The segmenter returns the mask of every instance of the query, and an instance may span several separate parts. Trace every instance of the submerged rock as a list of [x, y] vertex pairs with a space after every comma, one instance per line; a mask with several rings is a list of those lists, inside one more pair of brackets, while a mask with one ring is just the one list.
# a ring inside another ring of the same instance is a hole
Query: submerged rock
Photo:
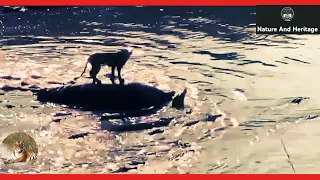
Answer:
[[294, 99], [290, 102], [293, 104], [300, 104], [303, 100], [310, 99], [307, 97], [298, 97]]
[[16, 107], [13, 105], [8, 104], [4, 105], [6, 108], [10, 109]]
[[84, 137], [89, 135], [89, 133], [87, 132], [84, 133], [74, 134], [68, 137], [68, 139], [76, 139]]
[[165, 131], [160, 129], [156, 129], [152, 131], [147, 134], [152, 135], [162, 133]]

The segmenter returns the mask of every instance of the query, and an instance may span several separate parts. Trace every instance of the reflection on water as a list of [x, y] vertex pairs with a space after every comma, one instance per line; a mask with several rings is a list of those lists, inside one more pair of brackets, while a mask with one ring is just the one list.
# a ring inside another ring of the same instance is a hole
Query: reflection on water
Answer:
[[[147, 145], [150, 149], [154, 148], [151, 144], [157, 141], [165, 144], [155, 151], [165, 151], [168, 145], [164, 139], [170, 139], [174, 136], [186, 141], [200, 143], [204, 150], [200, 157], [201, 163], [194, 165], [192, 171], [185, 167], [184, 172], [216, 173], [253, 172], [292, 172], [285, 168], [273, 169], [267, 166], [273, 162], [277, 164], [286, 157], [281, 148], [277, 151], [279, 140], [283, 134], [295, 124], [315, 120], [319, 115], [319, 100], [318, 91], [312, 79], [316, 77], [319, 64], [317, 60], [317, 36], [268, 36], [256, 35], [253, 24], [255, 23], [254, 7], [69, 7], [47, 8], [42, 9], [32, 8], [23, 12], [5, 10], [2, 19], [5, 28], [0, 63], [2, 64], [1, 77], [13, 77], [9, 79], [2, 79], [0, 84], [24, 82], [42, 87], [47, 80], [47, 86], [53, 87], [74, 77], [82, 70], [85, 58], [94, 52], [106, 51], [123, 46], [134, 46], [137, 53], [125, 68], [124, 74], [130, 81], [148, 83], [166, 90], [174, 88], [181, 90], [184, 86], [188, 86], [187, 101], [192, 109], [181, 121], [193, 120], [188, 125], [178, 130], [162, 129], [158, 130], [155, 136], [140, 134], [129, 135], [113, 144], [124, 142], [136, 149], [129, 152], [136, 155], [140, 150], [133, 137], [140, 137], [142, 141], [151, 138]], [[65, 139], [65, 131], [69, 131], [68, 137], [80, 127], [89, 132], [96, 130], [89, 120], [81, 114], [82, 121], [69, 120], [70, 124], [50, 125], [51, 131], [56, 130], [62, 134], [49, 136]], [[58, 107], [41, 107], [29, 96], [19, 102], [27, 107], [38, 106], [39, 108], [23, 110], [26, 114], [42, 113], [41, 124], [48, 122], [49, 114], [55, 112]], [[15, 98], [10, 95], [1, 100], [3, 104], [15, 105]], [[11, 124], [7, 116], [1, 123], [7, 123], [9, 127], [20, 128], [21, 123], [16, 121], [17, 127]], [[224, 115], [212, 121], [206, 119], [217, 113]], [[2, 114], [19, 113], [17, 109], [11, 108]], [[155, 118], [172, 115], [164, 111]], [[265, 154], [269, 151], [274, 153], [266, 158]], [[97, 153], [106, 153], [102, 147]], [[179, 126], [179, 122], [173, 121], [174, 126]], [[119, 147], [116, 152], [124, 154]], [[289, 166], [281, 161], [280, 166]], [[114, 155], [114, 149], [107, 152]], [[158, 135], [163, 138], [152, 139]], [[287, 142], [293, 140], [288, 137]], [[65, 120], [61, 117], [59, 122]]]

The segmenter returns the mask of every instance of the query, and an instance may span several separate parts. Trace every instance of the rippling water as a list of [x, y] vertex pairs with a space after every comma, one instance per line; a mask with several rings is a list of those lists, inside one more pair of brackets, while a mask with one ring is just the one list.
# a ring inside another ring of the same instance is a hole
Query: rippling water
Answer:
[[[276, 36], [255, 35], [255, 7], [60, 7], [58, 8], [29, 9], [23, 12], [11, 12], [5, 11], [1, 16], [4, 28], [2, 42], [3, 46], [1, 50], [2, 64], [8, 61], [16, 62], [16, 67], [23, 60], [50, 67], [68, 62], [69, 64], [58, 70], [76, 74], [80, 72], [83, 64], [82, 60], [94, 51], [103, 51], [114, 46], [133, 46], [138, 49], [136, 57], [139, 61], [138, 65], [145, 67], [157, 67], [173, 81], [190, 84], [196, 87], [200, 97], [209, 102], [201, 111], [209, 114], [224, 113], [232, 122], [216, 122], [222, 129], [218, 134], [221, 139], [207, 139], [201, 144], [205, 149], [200, 158], [199, 164], [194, 165], [190, 172], [211, 173], [270, 173], [293, 172], [290, 166], [286, 161], [286, 156], [279, 142], [283, 136], [287, 143], [294, 142], [296, 135], [286, 136], [285, 132], [292, 132], [293, 128], [300, 128], [310, 121], [319, 118], [319, 103], [318, 88], [314, 82], [319, 64], [317, 60], [317, 51], [319, 51], [318, 36]], [[296, 152], [297, 173], [316, 172], [316, 164], [312, 162], [300, 162], [308, 165], [313, 168], [302, 168], [298, 157], [303, 155], [303, 150]], [[198, 131], [206, 130], [206, 125], [202, 125]], [[278, 168], [271, 168], [272, 164], [278, 164]], [[59, 77], [57, 71], [50, 74]], [[289, 151], [299, 147], [293, 145]], [[184, 137], [191, 139], [190, 134]], [[210, 136], [215, 133], [210, 131]], [[235, 127], [229, 128], [230, 124]]]

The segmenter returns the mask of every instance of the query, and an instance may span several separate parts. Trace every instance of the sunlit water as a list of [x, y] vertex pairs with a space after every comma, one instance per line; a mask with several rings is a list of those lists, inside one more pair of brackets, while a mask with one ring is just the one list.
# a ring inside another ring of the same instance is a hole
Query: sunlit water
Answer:
[[[319, 115], [319, 99], [316, 81], [319, 63], [317, 57], [319, 36], [270, 36], [256, 35], [250, 24], [254, 23], [254, 8], [187, 7], [183, 8], [165, 7], [121, 7], [83, 7], [79, 8], [61, 8], [45, 10], [31, 10], [7, 13], [1, 16], [4, 26], [0, 63], [4, 65], [0, 73], [4, 76], [12, 76], [27, 80], [31, 75], [48, 77], [52, 80], [66, 82], [81, 72], [86, 57], [94, 52], [100, 52], [110, 49], [114, 46], [133, 46], [137, 49], [134, 60], [124, 72], [129, 77], [136, 81], [148, 79], [145, 75], [138, 76], [135, 74], [154, 66], [169, 78], [168, 80], [158, 80], [164, 84], [174, 82], [182, 86], [187, 83], [197, 88], [197, 93], [188, 91], [188, 96], [196, 94], [207, 103], [198, 110], [208, 114], [224, 113], [226, 121], [218, 121], [213, 125], [201, 124], [193, 129], [193, 133], [182, 133], [181, 138], [187, 141], [196, 141], [195, 134], [209, 137], [197, 142], [203, 149], [198, 162], [183, 172], [210, 173], [294, 173], [281, 144], [281, 137], [288, 146], [288, 151], [292, 153], [293, 162], [298, 173], [312, 173], [317, 172], [315, 161], [317, 152], [307, 153], [311, 161], [299, 161], [300, 156], [307, 156], [298, 144], [293, 142], [299, 137], [306, 145], [316, 143], [316, 138], [303, 138], [316, 135], [317, 128], [306, 124], [315, 124]], [[11, 131], [30, 129], [47, 124], [56, 109], [50, 107], [30, 109], [32, 105], [39, 106], [30, 93], [17, 96], [8, 94], [1, 99], [3, 106], [9, 102], [17, 107], [23, 105], [19, 110], [15, 108], [10, 109], [3, 107], [1, 111], [0, 136], [3, 137]], [[64, 124], [70, 133], [80, 128], [96, 131], [92, 121], [88, 120], [80, 121], [82, 114], [68, 125]], [[58, 125], [52, 125], [51, 131], [58, 134], [43, 135], [56, 142], [55, 137], [68, 138]], [[42, 83], [42, 79], [33, 78], [32, 83]], [[2, 85], [14, 81], [3, 80]], [[150, 72], [149, 76], [161, 76]], [[221, 128], [217, 132], [210, 127]], [[143, 69], [139, 71], [139, 67], [147, 67]], [[303, 97], [300, 102], [298, 97]], [[313, 142], [307, 143], [306, 139]]]

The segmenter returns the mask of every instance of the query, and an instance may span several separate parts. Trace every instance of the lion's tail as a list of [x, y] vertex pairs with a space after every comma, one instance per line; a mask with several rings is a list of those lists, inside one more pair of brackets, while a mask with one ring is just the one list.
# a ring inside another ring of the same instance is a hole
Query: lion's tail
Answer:
[[89, 58], [86, 63], [85, 66], [84, 70], [83, 71], [79, 77], [74, 78], [74, 80], [76, 80], [80, 78], [85, 72], [87, 68], [88, 63], [90, 62], [90, 58]]

